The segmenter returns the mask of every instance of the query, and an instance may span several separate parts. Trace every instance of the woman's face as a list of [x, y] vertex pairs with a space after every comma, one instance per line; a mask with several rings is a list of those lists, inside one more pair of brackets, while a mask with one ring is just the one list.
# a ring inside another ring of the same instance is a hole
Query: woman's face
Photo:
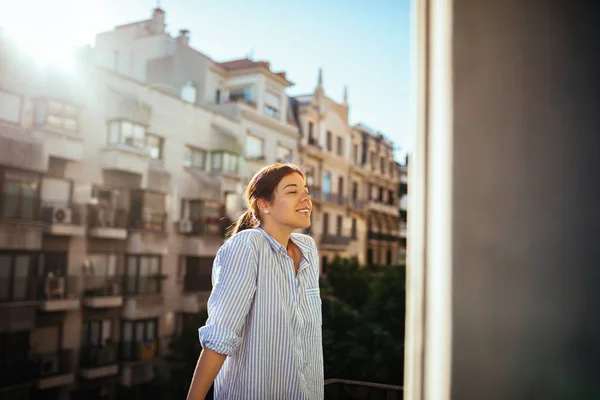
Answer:
[[264, 217], [269, 216], [273, 222], [279, 225], [284, 225], [293, 229], [307, 228], [311, 225], [310, 215], [312, 208], [312, 202], [304, 179], [299, 173], [291, 173], [282, 179], [275, 190], [272, 203], [264, 203], [264, 206], [260, 208], [260, 212]]

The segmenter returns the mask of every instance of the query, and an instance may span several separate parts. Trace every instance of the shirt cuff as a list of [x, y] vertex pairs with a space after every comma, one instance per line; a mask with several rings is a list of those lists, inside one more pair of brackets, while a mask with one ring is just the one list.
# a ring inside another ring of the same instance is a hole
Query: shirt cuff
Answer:
[[220, 328], [211, 324], [210, 326], [204, 326], [199, 329], [199, 338], [201, 346], [221, 354], [229, 356], [233, 355], [241, 344], [241, 339], [231, 330]]

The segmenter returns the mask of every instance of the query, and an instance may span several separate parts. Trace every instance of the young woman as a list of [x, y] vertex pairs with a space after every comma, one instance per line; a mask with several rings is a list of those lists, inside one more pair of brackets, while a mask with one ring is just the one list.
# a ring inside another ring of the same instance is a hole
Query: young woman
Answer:
[[236, 221], [232, 236], [219, 250], [214, 261], [212, 274], [213, 288], [208, 303], [208, 321], [198, 332], [203, 349], [198, 361], [188, 396], [189, 400], [203, 400], [214, 382], [214, 400], [309, 400], [323, 398], [323, 379], [322, 322], [317, 248], [313, 239], [306, 235], [294, 233], [296, 229], [309, 227], [312, 204], [303, 173], [298, 167], [287, 164], [275, 164], [263, 168], [252, 178], [246, 190], [248, 210]]

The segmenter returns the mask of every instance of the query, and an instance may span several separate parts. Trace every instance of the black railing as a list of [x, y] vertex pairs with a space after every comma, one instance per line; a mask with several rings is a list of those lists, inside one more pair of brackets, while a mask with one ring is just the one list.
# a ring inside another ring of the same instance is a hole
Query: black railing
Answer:
[[33, 356], [34, 364], [34, 373], [35, 378], [42, 379], [48, 378], [59, 375], [74, 373], [75, 367], [73, 356], [74, 352], [70, 349], [63, 349], [56, 352], [41, 354], [37, 354]]
[[118, 348], [116, 344], [108, 344], [103, 346], [91, 345], [86, 345], [81, 348], [80, 359], [80, 367], [85, 368], [98, 368], [116, 364], [118, 361]]
[[161, 232], [165, 231], [165, 225], [167, 218], [167, 214], [163, 212], [153, 212], [146, 214], [140, 218], [132, 218], [130, 225], [131, 229]]
[[375, 232], [368, 232], [368, 239], [381, 241], [394, 242], [398, 241], [399, 237], [398, 235], [394, 235], [390, 234]]
[[38, 278], [38, 299], [43, 301], [54, 300], [59, 300], [78, 297], [79, 277], [71, 276], [67, 277], [61, 276], [63, 277], [54, 276], [56, 277], [42, 277]]
[[328, 235], [323, 235], [321, 239], [321, 244], [337, 245], [341, 246], [345, 246], [349, 245], [353, 238], [349, 237], [338, 236]]
[[122, 209], [115, 209], [108, 207], [90, 205], [88, 208], [88, 213], [87, 217], [89, 226], [93, 228], [100, 228], [104, 227], [111, 228], [119, 228], [123, 229], [127, 227], [127, 222], [128, 214], [126, 210]]
[[90, 297], [99, 297], [116, 296], [122, 294], [121, 284], [122, 286], [122, 277], [118, 276], [86, 276], [84, 279], [84, 295]]
[[121, 361], [129, 362], [144, 361], [152, 360], [159, 355], [159, 342], [157, 338], [152, 340], [136, 341], [123, 341], [120, 345], [120, 355]]
[[0, 303], [22, 302], [27, 301], [36, 301], [36, 283], [35, 278], [31, 277], [15, 278], [0, 278]]
[[155, 276], [125, 276], [123, 282], [123, 290], [124, 294], [129, 296], [136, 295], [152, 295], [161, 294], [161, 288], [162, 276], [157, 275]]
[[388, 385], [369, 382], [364, 382], [336, 379], [329, 379], [324, 381], [324, 399], [329, 400], [399, 400], [403, 399], [403, 390], [402, 386]]

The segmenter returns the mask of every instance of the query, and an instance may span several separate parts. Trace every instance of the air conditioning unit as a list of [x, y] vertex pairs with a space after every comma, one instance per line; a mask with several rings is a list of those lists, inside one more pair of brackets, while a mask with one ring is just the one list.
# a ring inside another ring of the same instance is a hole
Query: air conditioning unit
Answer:
[[179, 232], [182, 233], [191, 233], [193, 228], [192, 222], [191, 219], [183, 219], [179, 221]]
[[54, 355], [41, 356], [40, 361], [40, 376], [43, 377], [51, 376], [57, 374], [59, 369], [58, 356], [53, 354]]
[[71, 224], [72, 220], [72, 211], [70, 208], [66, 207], [55, 207], [53, 210], [53, 216], [52, 214], [53, 222], [53, 223], [58, 224]]

